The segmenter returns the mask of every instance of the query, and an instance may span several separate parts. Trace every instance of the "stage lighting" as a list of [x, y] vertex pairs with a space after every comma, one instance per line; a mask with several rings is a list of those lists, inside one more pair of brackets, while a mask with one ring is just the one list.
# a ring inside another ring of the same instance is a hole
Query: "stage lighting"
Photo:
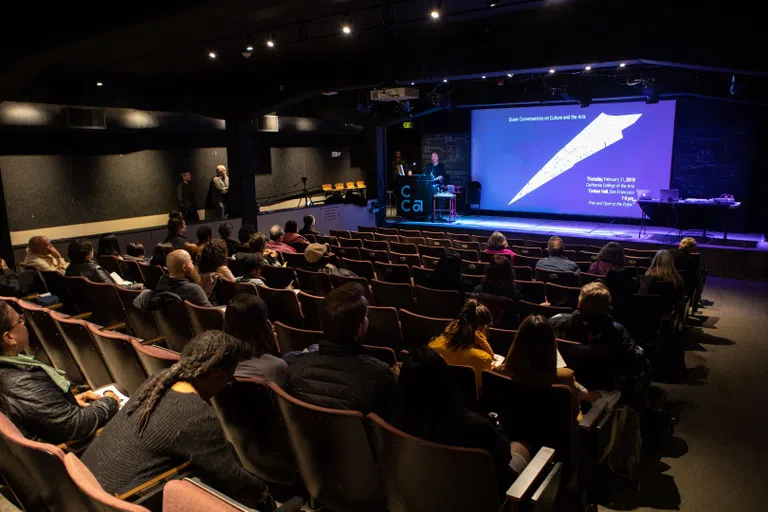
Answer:
[[346, 35], [352, 34], [351, 33], [352, 30], [350, 25], [345, 23], [342, 27], [341, 31]]
[[555, 73], [555, 69], [550, 69], [549, 72], [550, 74], [554, 74]]
[[271, 38], [266, 41], [266, 46], [270, 48], [274, 48], [275, 47], [275, 43], [273, 39], [272, 40]]
[[410, 85], [413, 86], [415, 85], [415, 82], [411, 82]]
[[430, 14], [430, 15], [433, 19], [437, 19], [441, 16], [440, 15], [439, 11], [435, 10], [432, 10]]
[[619, 64], [619, 67], [622, 68], [626, 67], [626, 63], [623, 62]]
[[443, 79], [443, 83], [447, 83], [449, 81], [447, 79]]
[[98, 87], [102, 87], [103, 86], [103, 82], [100, 81], [96, 83], [97, 88]]
[[659, 94], [654, 82], [652, 81], [647, 81], [643, 88], [643, 93], [645, 97], [645, 102], [648, 104], [654, 104], [659, 102]]
[[587, 71], [589, 71], [593, 68], [592, 67], [588, 65], [588, 66], [585, 67], [586, 72]]
[[485, 80], [486, 78], [485, 74], [484, 76], [483, 74], [482, 79]]
[[498, 4], [499, 6], [499, 0], [487, 0], [487, 3], [488, 7], [496, 7]]
[[430, 5], [430, 15], [433, 20], [436, 20], [440, 18], [441, 5], [441, 1], [439, 0], [431, 0]]
[[209, 51], [208, 53], [208, 57], [211, 59], [216, 59], [217, 57], [217, 55], [215, 51]]
[[512, 78], [513, 76], [513, 74], [512, 73], [508, 73], [507, 76], [507, 77]]

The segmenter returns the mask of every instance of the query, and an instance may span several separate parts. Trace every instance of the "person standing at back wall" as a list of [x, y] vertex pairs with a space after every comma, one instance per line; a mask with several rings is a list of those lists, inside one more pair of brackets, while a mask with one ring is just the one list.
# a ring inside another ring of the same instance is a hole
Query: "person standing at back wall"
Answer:
[[200, 220], [197, 210], [197, 206], [195, 198], [194, 191], [192, 184], [192, 172], [187, 170], [180, 175], [182, 180], [177, 187], [177, 198], [180, 210], [186, 222], [197, 222]]
[[212, 200], [213, 205], [220, 209], [221, 218], [228, 219], [228, 202], [229, 180], [228, 171], [225, 165], [218, 165], [216, 169], [216, 175], [212, 178], [210, 187]]

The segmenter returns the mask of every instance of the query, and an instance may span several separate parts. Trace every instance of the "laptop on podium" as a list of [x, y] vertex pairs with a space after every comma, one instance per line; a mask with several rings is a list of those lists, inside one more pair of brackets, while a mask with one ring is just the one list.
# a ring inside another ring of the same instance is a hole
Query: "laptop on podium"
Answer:
[[660, 189], [660, 201], [665, 202], [675, 202], [679, 201], [679, 189]]

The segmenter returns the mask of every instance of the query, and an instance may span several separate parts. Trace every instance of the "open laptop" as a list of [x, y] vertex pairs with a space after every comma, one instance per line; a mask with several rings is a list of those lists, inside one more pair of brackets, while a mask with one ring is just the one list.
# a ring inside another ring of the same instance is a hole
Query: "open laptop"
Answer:
[[637, 200], [652, 200], [651, 190], [647, 189], [636, 189], [636, 194]]
[[660, 189], [660, 201], [665, 202], [675, 202], [679, 201], [679, 189]]

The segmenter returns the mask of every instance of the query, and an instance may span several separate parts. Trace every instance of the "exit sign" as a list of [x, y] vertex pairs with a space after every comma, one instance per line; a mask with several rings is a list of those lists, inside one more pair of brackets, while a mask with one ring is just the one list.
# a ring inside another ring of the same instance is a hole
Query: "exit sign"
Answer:
[[412, 129], [413, 127], [413, 122], [411, 121], [406, 121], [402, 123], [403, 128], [406, 129]]

